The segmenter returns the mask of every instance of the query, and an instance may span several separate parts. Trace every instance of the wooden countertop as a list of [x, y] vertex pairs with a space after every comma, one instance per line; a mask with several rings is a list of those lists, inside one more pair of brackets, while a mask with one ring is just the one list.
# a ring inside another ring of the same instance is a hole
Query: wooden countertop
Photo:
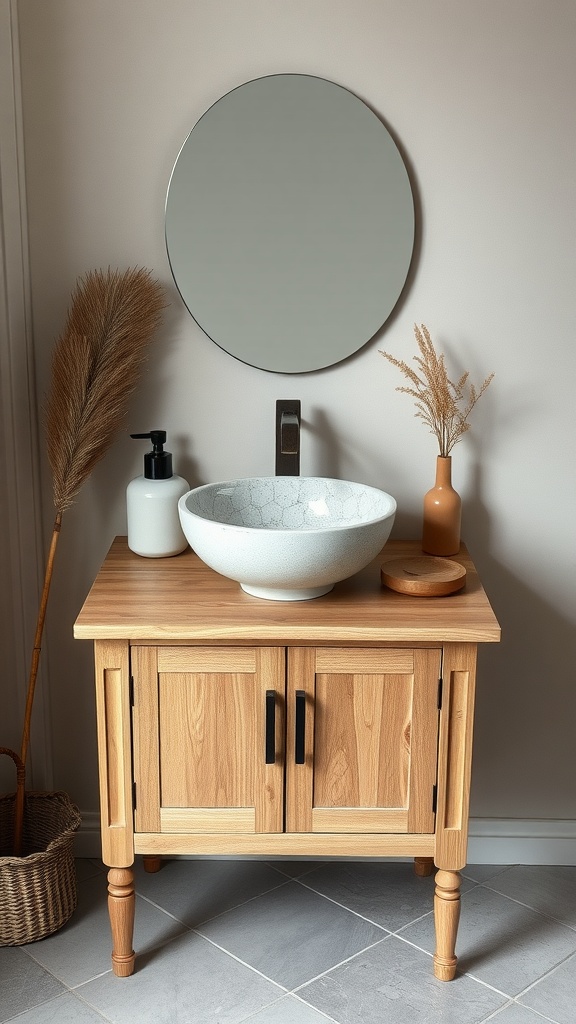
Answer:
[[461, 642], [499, 642], [501, 631], [465, 546], [455, 558], [468, 570], [465, 589], [446, 597], [424, 598], [398, 594], [380, 584], [380, 566], [384, 560], [422, 553], [418, 542], [390, 540], [377, 558], [359, 574], [336, 585], [332, 592], [322, 597], [301, 602], [275, 602], [248, 596], [238, 584], [212, 571], [189, 549], [174, 558], [145, 559], [129, 551], [125, 537], [116, 537], [74, 625], [74, 637], [85, 639], [114, 639], [165, 643], [173, 640], [195, 643], [339, 644]]

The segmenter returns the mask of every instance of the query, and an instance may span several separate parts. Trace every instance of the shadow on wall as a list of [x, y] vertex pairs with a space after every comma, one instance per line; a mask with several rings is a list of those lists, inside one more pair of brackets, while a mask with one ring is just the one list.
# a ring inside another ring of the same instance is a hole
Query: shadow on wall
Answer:
[[576, 689], [574, 675], [576, 648], [574, 625], [562, 616], [534, 591], [488, 556], [481, 556], [482, 579], [502, 628], [502, 643], [496, 647], [482, 647], [479, 656], [479, 681], [477, 694], [473, 784], [471, 814], [483, 817], [576, 819], [576, 788], [574, 784], [574, 751], [576, 747]]
[[480, 645], [472, 784], [471, 814], [480, 817], [561, 819], [576, 819], [576, 788], [574, 784], [574, 751], [576, 747], [576, 632], [572, 622], [491, 556], [491, 516], [482, 499], [482, 469], [478, 461], [474, 468], [472, 490], [463, 513], [466, 522], [466, 508], [473, 523], [473, 542], [468, 545], [502, 630], [502, 642], [497, 645]]

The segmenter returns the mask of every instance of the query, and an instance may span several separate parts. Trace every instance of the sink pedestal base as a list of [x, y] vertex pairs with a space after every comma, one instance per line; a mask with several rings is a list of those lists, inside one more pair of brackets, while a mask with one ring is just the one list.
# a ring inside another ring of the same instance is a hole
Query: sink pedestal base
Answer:
[[286, 589], [262, 587], [256, 587], [246, 584], [240, 584], [242, 590], [251, 595], [260, 598], [275, 601], [301, 601], [308, 600], [325, 595], [333, 589], [334, 584], [330, 584], [318, 587], [314, 587], [295, 589]]

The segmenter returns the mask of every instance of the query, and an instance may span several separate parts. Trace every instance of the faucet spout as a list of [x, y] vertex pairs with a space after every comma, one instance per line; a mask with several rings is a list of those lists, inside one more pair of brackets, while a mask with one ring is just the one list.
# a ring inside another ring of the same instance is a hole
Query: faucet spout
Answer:
[[287, 475], [298, 476], [300, 472], [300, 436], [301, 404], [299, 400], [276, 400], [276, 450], [275, 473], [278, 477]]

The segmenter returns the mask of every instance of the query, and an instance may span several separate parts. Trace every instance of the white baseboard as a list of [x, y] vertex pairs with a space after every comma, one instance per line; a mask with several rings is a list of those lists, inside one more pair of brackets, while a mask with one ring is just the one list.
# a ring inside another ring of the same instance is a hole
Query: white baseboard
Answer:
[[100, 827], [100, 816], [98, 812], [85, 811], [81, 811], [81, 825], [75, 837], [74, 852], [76, 857], [83, 858], [100, 858], [101, 854]]
[[468, 863], [502, 864], [576, 865], [576, 819], [497, 819], [471, 818], [469, 828]]
[[[468, 863], [498, 864], [576, 865], [576, 820], [526, 819], [497, 819], [471, 818], [469, 830]], [[75, 848], [76, 856], [86, 858], [98, 858], [100, 854], [100, 821], [98, 812], [82, 812], [82, 823], [76, 838]]]

